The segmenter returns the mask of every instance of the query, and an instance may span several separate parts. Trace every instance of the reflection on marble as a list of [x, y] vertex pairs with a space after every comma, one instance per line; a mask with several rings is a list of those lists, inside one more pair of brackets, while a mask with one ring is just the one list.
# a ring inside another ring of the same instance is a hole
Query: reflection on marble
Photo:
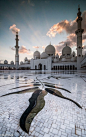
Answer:
[[[28, 72], [18, 73], [0, 73], [0, 96], [11, 93], [16, 92], [27, 89], [25, 86], [26, 80], [28, 84], [33, 82], [34, 83], [39, 82], [36, 78], [40, 79], [43, 84], [43, 85], [40, 83], [39, 88], [43, 90], [42, 88], [44, 88], [43, 86], [46, 83], [52, 83], [52, 85], [56, 85], [66, 89], [72, 93], [69, 93], [61, 89], [58, 90], [62, 93], [62, 95], [75, 101], [82, 106], [82, 109], [78, 108], [75, 104], [69, 101], [52, 95], [48, 93], [44, 98], [45, 102], [45, 105], [43, 109], [36, 115], [31, 124], [29, 132], [29, 135], [23, 131], [20, 127], [19, 122], [21, 116], [28, 106], [28, 99], [32, 97], [33, 92], [27, 92], [23, 94], [15, 94], [7, 96], [1, 97], [0, 98], [0, 135], [2, 134], [6, 135], [7, 134], [15, 136], [25, 136], [34, 137], [32, 136], [41, 137], [56, 137], [63, 137], [61, 136], [69, 137], [71, 136], [76, 137], [80, 136], [85, 137], [86, 135], [86, 81], [85, 83], [86, 78], [86, 74], [82, 73], [76, 73], [72, 74], [68, 73], [56, 73], [36, 74], [32, 74]], [[58, 79], [52, 78], [54, 77], [63, 77]], [[21, 88], [14, 89], [12, 89], [16, 87], [20, 87]], [[7, 79], [4, 79], [4, 78], [6, 74]], [[46, 77], [50, 77], [49, 79]], [[13, 77], [13, 79], [10, 78]], [[49, 87], [44, 87], [47, 88]]]

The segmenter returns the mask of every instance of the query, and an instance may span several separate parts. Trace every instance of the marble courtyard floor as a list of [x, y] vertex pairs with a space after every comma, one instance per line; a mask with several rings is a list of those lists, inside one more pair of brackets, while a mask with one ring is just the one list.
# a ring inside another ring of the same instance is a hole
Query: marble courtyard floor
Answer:
[[[29, 137], [79, 137], [86, 137], [86, 73], [77, 73], [77, 72], [73, 74], [67, 73], [54, 73], [38, 74], [34, 74], [29, 71], [16, 72], [7, 71], [3, 72], [0, 72], [0, 136]], [[50, 84], [52, 89], [53, 84], [61, 88], [65, 88], [65, 89], [70, 91], [71, 93], [61, 89], [56, 89], [64, 96], [73, 100], [79, 104], [82, 108], [82, 109], [76, 105], [76, 104], [71, 101], [59, 97], [54, 94], [47, 93], [44, 97], [45, 102], [45, 106], [43, 108], [34, 118], [31, 124], [29, 131], [29, 133], [24, 132], [21, 128], [19, 122], [22, 115], [29, 105], [29, 97], [30, 99], [35, 90], [35, 88], [33, 92], [22, 92], [22, 94], [10, 94], [5, 96], [1, 96], [10, 93], [17, 92], [29, 88], [34, 87], [36, 86], [32, 83], [37, 83], [35, 82], [40, 82], [39, 89], [45, 90], [45, 88], [49, 88], [51, 87], [46, 87], [46, 83], [52, 83]], [[20, 87], [21, 88], [16, 88], [16, 87]], [[24, 86], [29, 85], [26, 87]]]

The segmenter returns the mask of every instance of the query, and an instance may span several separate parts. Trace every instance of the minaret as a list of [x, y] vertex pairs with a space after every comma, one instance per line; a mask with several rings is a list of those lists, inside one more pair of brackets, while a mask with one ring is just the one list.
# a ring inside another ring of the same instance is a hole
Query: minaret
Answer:
[[77, 16], [78, 16], [76, 22], [77, 20], [77, 30], [75, 32], [77, 36], [77, 70], [80, 70], [81, 69], [81, 65], [82, 53], [82, 34], [84, 31], [84, 29], [82, 29], [82, 24], [81, 26], [82, 19], [79, 5], [78, 7], [78, 11]]
[[15, 51], [16, 52], [15, 55], [15, 64], [17, 70], [19, 66], [19, 56], [18, 49], [19, 51], [18, 40], [19, 42], [18, 36], [18, 32], [16, 32], [16, 40], [15, 38], [16, 42]]

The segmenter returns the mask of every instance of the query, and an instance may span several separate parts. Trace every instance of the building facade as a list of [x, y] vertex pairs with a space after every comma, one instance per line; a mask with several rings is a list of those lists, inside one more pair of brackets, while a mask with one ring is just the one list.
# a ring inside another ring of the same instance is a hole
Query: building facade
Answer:
[[4, 61], [4, 64], [0, 64], [0, 69], [5, 69], [3, 68], [12, 69], [23, 69], [40, 70], [75, 70], [86, 69], [86, 55], [83, 56], [82, 53], [82, 34], [84, 31], [84, 29], [82, 29], [82, 19], [80, 9], [80, 7], [78, 7], [77, 20], [77, 30], [75, 32], [77, 36], [77, 57], [74, 51], [72, 51], [70, 47], [66, 44], [64, 48], [62, 50], [62, 56], [61, 54], [60, 58], [58, 54], [56, 54], [55, 48], [51, 43], [46, 47], [44, 52], [40, 54], [40, 52], [39, 51], [35, 51], [33, 55], [33, 58], [30, 60], [27, 59], [27, 56], [24, 60], [24, 62], [21, 61], [19, 65], [19, 54], [18, 49], [19, 51], [18, 40], [19, 42], [18, 36], [18, 32], [16, 32], [16, 37], [15, 41], [16, 39], [15, 54], [15, 65], [13, 61], [12, 60], [10, 64], [9, 65], [7, 60]]

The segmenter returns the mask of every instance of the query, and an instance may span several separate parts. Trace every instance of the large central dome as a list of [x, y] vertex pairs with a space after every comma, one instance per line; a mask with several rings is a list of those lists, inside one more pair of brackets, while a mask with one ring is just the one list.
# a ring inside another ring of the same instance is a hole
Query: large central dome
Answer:
[[45, 49], [45, 51], [49, 56], [54, 55], [55, 55], [55, 47], [54, 46], [50, 44], [51, 45], [48, 45]]
[[68, 45], [67, 47], [67, 43], [66, 45], [63, 49], [62, 51], [62, 55], [65, 56], [71, 55], [71, 49]]

